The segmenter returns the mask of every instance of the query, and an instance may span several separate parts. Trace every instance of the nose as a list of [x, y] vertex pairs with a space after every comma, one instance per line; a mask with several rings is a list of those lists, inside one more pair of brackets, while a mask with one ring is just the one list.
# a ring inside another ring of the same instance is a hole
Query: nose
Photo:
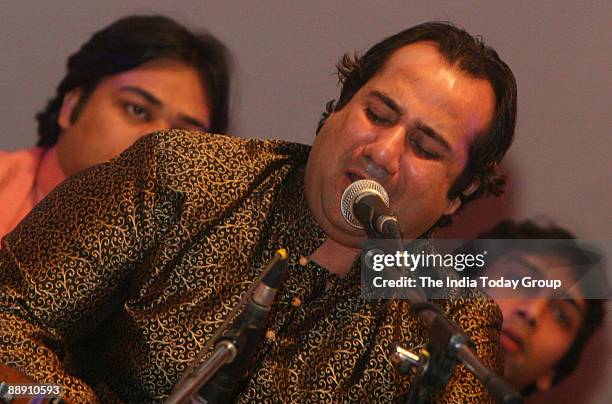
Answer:
[[157, 122], [157, 128], [154, 130], [167, 130], [178, 127], [174, 120], [169, 118], [165, 118], [163, 119], [159, 119]]
[[156, 119], [140, 127], [141, 135], [143, 136], [154, 132], [167, 130], [171, 129], [175, 127], [169, 120], [163, 119]]
[[404, 150], [405, 138], [405, 128], [400, 125], [397, 125], [389, 128], [379, 129], [374, 138], [370, 143], [366, 145], [363, 152], [365, 157], [375, 165], [377, 169], [382, 169], [388, 175], [394, 175], [399, 169], [401, 156]]
[[524, 300], [518, 307], [517, 305], [516, 313], [518, 317], [524, 320], [527, 325], [531, 328], [535, 329], [537, 327], [540, 318], [546, 307], [547, 303], [547, 299], [530, 299], [528, 300]]

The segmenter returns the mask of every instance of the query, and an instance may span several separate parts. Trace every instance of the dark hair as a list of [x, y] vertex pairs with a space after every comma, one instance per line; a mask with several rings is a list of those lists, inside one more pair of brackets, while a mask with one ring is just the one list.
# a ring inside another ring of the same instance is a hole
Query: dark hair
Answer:
[[[561, 243], [551, 243], [539, 244], [547, 250], [538, 249], [537, 253], [547, 253], [568, 258], [575, 270], [577, 277], [581, 275], [578, 271], [578, 267], [584, 268], [585, 260], [585, 251], [574, 242], [575, 236], [568, 231], [551, 223], [547, 227], [528, 220], [518, 223], [508, 220], [499, 223], [492, 229], [478, 235], [478, 239], [515, 239], [519, 240], [536, 239], [555, 239], [568, 241]], [[602, 325], [605, 313], [604, 300], [598, 299], [585, 299], [586, 308], [581, 325], [574, 340], [566, 353], [555, 366], [555, 372], [552, 383], [558, 384], [575, 370], [579, 363], [580, 357], [585, 345], [596, 329]], [[599, 283], [598, 289], [605, 290], [608, 286], [604, 274], [600, 273], [598, 278], [595, 282]], [[533, 244], [529, 243], [516, 244], [517, 249], [529, 250]], [[537, 388], [531, 384], [522, 393], [527, 394], [535, 392]]]
[[144, 63], [155, 59], [164, 58], [176, 59], [194, 68], [199, 73], [211, 104], [211, 125], [209, 130], [215, 132], [223, 132], [227, 129], [228, 121], [230, 61], [228, 50], [220, 41], [210, 34], [202, 32], [194, 33], [171, 19], [163, 16], [128, 16], [117, 21], [97, 32], [75, 53], [69, 57], [67, 64], [67, 73], [58, 86], [55, 97], [49, 101], [45, 109], [37, 114], [39, 139], [37, 145], [47, 147], [54, 145], [57, 141], [60, 131], [58, 116], [65, 94], [76, 88], [83, 88], [83, 93], [71, 118], [75, 120], [80, 109], [101, 80], [106, 77], [130, 70]]
[[[461, 198], [462, 206], [483, 195], [501, 195], [506, 178], [498, 172], [497, 166], [513, 141], [517, 110], [517, 92], [515, 78], [509, 67], [499, 57], [495, 50], [485, 45], [480, 38], [472, 36], [464, 30], [446, 22], [427, 22], [408, 29], [385, 39], [372, 47], [361, 57], [346, 54], [337, 66], [337, 72], [341, 86], [340, 96], [336, 104], [335, 99], [328, 103], [317, 128], [317, 134], [331, 113], [339, 110], [345, 106], [365, 83], [378, 73], [394, 52], [403, 47], [416, 42], [431, 41], [437, 43], [439, 52], [446, 57], [449, 62], [474, 78], [485, 78], [491, 83], [496, 97], [496, 105], [493, 119], [486, 133], [479, 135], [470, 146], [468, 164], [448, 191], [448, 199]], [[470, 195], [461, 194], [474, 180], [478, 180], [480, 185], [477, 190]], [[450, 224], [450, 217], [444, 216], [435, 224], [440, 227]]]

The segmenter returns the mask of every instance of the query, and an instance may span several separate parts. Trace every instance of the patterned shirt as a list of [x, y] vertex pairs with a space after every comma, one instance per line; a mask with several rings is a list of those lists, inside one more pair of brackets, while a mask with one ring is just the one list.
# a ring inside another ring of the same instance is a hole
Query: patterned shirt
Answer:
[[[304, 171], [310, 147], [279, 141], [257, 141], [178, 130], [148, 135], [111, 162], [88, 169], [60, 185], [3, 242], [0, 257], [0, 362], [22, 371], [38, 382], [62, 383], [66, 397], [76, 402], [162, 402], [235, 305], [279, 246], [289, 249], [289, 266], [267, 324], [267, 328], [236, 401], [245, 402], [393, 402], [409, 391], [413, 376], [400, 375], [389, 359], [389, 347], [398, 342], [408, 349], [427, 343], [426, 333], [420, 321], [410, 316], [408, 301], [366, 301], [360, 297], [358, 264], [342, 278], [306, 259], [326, 238], [310, 213], [304, 195]], [[454, 299], [439, 302], [442, 309], [471, 335], [484, 362], [499, 372], [502, 361], [498, 335], [502, 317], [495, 303], [480, 294], [471, 299]], [[482, 385], [460, 365], [439, 400], [447, 402], [489, 402]]]

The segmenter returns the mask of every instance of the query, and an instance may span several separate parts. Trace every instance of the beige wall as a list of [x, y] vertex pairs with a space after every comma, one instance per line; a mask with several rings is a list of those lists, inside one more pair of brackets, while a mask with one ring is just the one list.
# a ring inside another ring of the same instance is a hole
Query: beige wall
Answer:
[[[503, 167], [512, 180], [504, 201], [487, 201], [465, 211], [446, 235], [464, 237], [505, 217], [522, 218], [545, 213], [583, 238], [612, 238], [610, 201], [612, 177], [610, 100], [612, 55], [611, 43], [612, 9], [610, 2], [530, 1], [505, 2], [497, 1], [350, 1], [312, 0], [305, 2], [276, 0], [239, 2], [197, 0], [151, 1], [95, 1], [4, 1], [0, 13], [0, 51], [2, 55], [0, 89], [2, 95], [0, 148], [11, 149], [29, 146], [35, 142], [34, 114], [52, 94], [64, 71], [65, 60], [93, 31], [128, 13], [165, 13], [193, 26], [205, 27], [223, 39], [235, 53], [237, 74], [232, 131], [245, 137], [274, 137], [310, 143], [323, 105], [337, 93], [333, 66], [344, 51], [366, 49], [379, 39], [416, 23], [432, 19], [451, 20], [484, 37], [513, 68], [519, 82], [519, 117], [516, 141]], [[608, 402], [612, 393], [610, 379], [612, 368], [609, 358], [586, 379], [599, 383], [599, 387], [587, 398], [594, 403]], [[609, 324], [589, 353], [601, 362], [600, 350], [608, 351], [612, 329]], [[572, 392], [566, 402], [577, 402], [577, 393]], [[571, 390], [580, 390], [581, 383], [572, 383]]]

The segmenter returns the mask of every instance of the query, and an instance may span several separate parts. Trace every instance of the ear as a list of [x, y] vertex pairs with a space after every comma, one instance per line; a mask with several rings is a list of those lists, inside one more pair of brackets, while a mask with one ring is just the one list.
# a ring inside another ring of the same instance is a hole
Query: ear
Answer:
[[460, 207], [462, 202], [461, 201], [460, 197], [457, 197], [452, 200], [451, 200], [447, 206], [447, 207], [444, 212], [444, 215], [451, 215]]
[[545, 374], [546, 375], [540, 376], [537, 380], [536, 378], [535, 384], [538, 390], [540, 391], [544, 391], [549, 390], [552, 386], [552, 382], [554, 374], [554, 370], [550, 370], [550, 371]]
[[[450, 201], [443, 215], [451, 215], [461, 206], [462, 202], [460, 197], [457, 197]], [[468, 196], [474, 193], [478, 188], [480, 186], [480, 182], [478, 180], [474, 180], [469, 186], [465, 188], [463, 192], [462, 191], [463, 196]]]
[[71, 127], [73, 123], [73, 114], [78, 104], [82, 94], [81, 88], [75, 88], [64, 95], [61, 108], [60, 109], [57, 120], [58, 124], [63, 131]]

